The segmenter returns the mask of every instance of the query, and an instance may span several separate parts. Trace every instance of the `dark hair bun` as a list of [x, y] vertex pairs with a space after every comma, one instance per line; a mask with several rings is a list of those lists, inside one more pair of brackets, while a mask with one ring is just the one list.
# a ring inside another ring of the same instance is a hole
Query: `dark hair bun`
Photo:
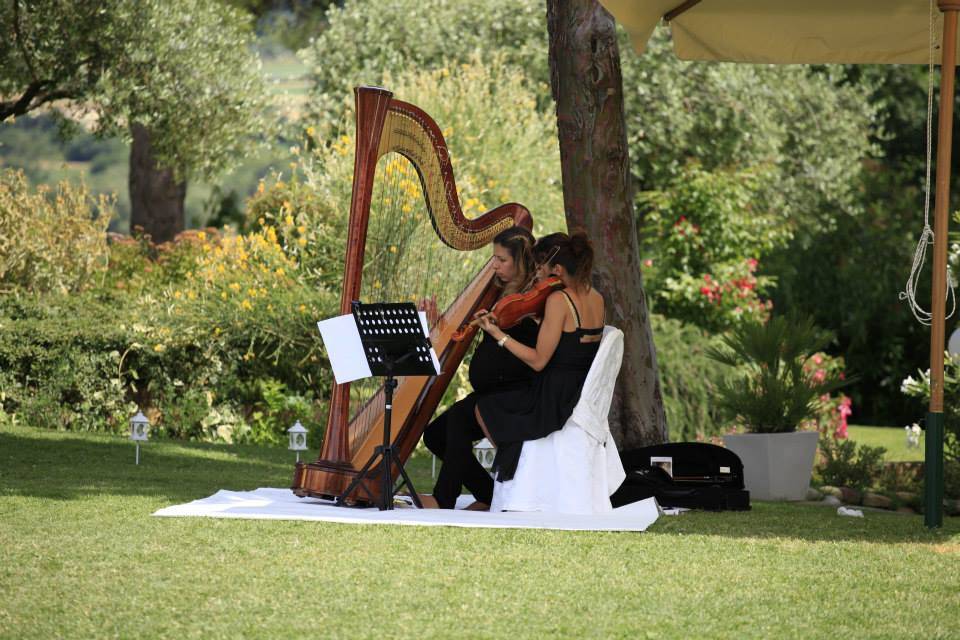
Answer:
[[592, 245], [584, 230], [576, 230], [570, 236], [565, 236], [558, 241], [558, 251], [555, 258], [551, 263], [562, 265], [572, 277], [582, 282], [589, 282], [593, 267], [594, 253]]
[[591, 242], [584, 231], [578, 230], [570, 235], [569, 240], [569, 244], [571, 252], [577, 259], [589, 254], [592, 259], [593, 247]]

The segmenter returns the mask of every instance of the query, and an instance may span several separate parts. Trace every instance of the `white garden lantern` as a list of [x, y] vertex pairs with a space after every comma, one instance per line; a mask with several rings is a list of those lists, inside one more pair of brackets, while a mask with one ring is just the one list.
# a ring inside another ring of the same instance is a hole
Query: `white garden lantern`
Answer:
[[293, 426], [288, 430], [289, 440], [289, 449], [297, 452], [297, 462], [299, 462], [299, 452], [307, 449], [306, 435], [308, 431], [307, 429], [303, 427], [298, 419]]
[[484, 438], [474, 445], [473, 450], [474, 456], [487, 471], [490, 472], [492, 467], [497, 448], [486, 438]]
[[138, 409], [137, 414], [130, 419], [130, 439], [136, 442], [136, 453], [135, 464], [139, 464], [139, 459], [140, 443], [148, 440], [149, 428], [150, 424], [148, 418]]

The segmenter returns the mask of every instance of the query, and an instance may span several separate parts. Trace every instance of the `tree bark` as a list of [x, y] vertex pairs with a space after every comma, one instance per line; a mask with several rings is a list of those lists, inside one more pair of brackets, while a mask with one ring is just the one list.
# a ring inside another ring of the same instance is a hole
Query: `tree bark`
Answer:
[[620, 62], [614, 19], [596, 0], [547, 0], [551, 86], [556, 105], [566, 220], [569, 229], [583, 228], [592, 241], [595, 249], [594, 287], [605, 296], [608, 323], [622, 329], [625, 335], [624, 358], [611, 408], [610, 428], [621, 450], [667, 441], [668, 435], [655, 349], [640, 271], [638, 238], [632, 198]]
[[185, 180], [177, 181], [173, 169], [160, 167], [154, 157], [149, 130], [145, 127], [136, 123], [130, 126], [133, 139], [131, 147], [129, 173], [129, 191], [131, 206], [130, 230], [132, 235], [138, 226], [157, 244], [172, 240], [176, 234], [184, 229], [184, 203], [187, 184]]

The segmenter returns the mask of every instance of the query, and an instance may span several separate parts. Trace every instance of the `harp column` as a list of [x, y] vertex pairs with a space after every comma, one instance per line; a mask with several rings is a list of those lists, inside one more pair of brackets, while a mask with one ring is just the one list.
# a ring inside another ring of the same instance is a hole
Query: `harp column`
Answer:
[[[356, 87], [355, 91], [356, 111], [356, 145], [354, 175], [355, 181], [351, 199], [350, 214], [346, 251], [344, 282], [341, 299], [340, 314], [351, 313], [351, 303], [359, 298], [367, 232], [375, 170], [386, 115], [393, 93], [385, 89], [370, 87]], [[348, 422], [350, 383], [334, 385], [331, 395], [327, 434], [337, 436], [325, 438], [320, 458], [328, 462], [350, 466], [349, 433], [347, 427]]]

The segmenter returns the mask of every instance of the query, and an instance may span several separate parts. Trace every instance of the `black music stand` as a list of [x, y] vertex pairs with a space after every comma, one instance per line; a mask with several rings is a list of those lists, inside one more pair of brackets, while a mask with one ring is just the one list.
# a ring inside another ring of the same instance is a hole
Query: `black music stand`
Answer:
[[[361, 483], [375, 467], [374, 463], [379, 456], [382, 487], [381, 502], [377, 505], [380, 510], [392, 510], [394, 497], [398, 490], [406, 485], [416, 506], [422, 508], [418, 495], [399, 458], [391, 437], [391, 423], [393, 392], [397, 385], [395, 375], [410, 376], [423, 375], [430, 376], [438, 374], [429, 339], [425, 334], [416, 306], [412, 302], [363, 304], [354, 300], [352, 311], [372, 376], [385, 376], [384, 387], [385, 406], [383, 428], [383, 444], [378, 446], [348, 487], [337, 499], [336, 503], [342, 506], [357, 488], [361, 488], [373, 497]], [[395, 464], [403, 481], [394, 487], [391, 474]]]

